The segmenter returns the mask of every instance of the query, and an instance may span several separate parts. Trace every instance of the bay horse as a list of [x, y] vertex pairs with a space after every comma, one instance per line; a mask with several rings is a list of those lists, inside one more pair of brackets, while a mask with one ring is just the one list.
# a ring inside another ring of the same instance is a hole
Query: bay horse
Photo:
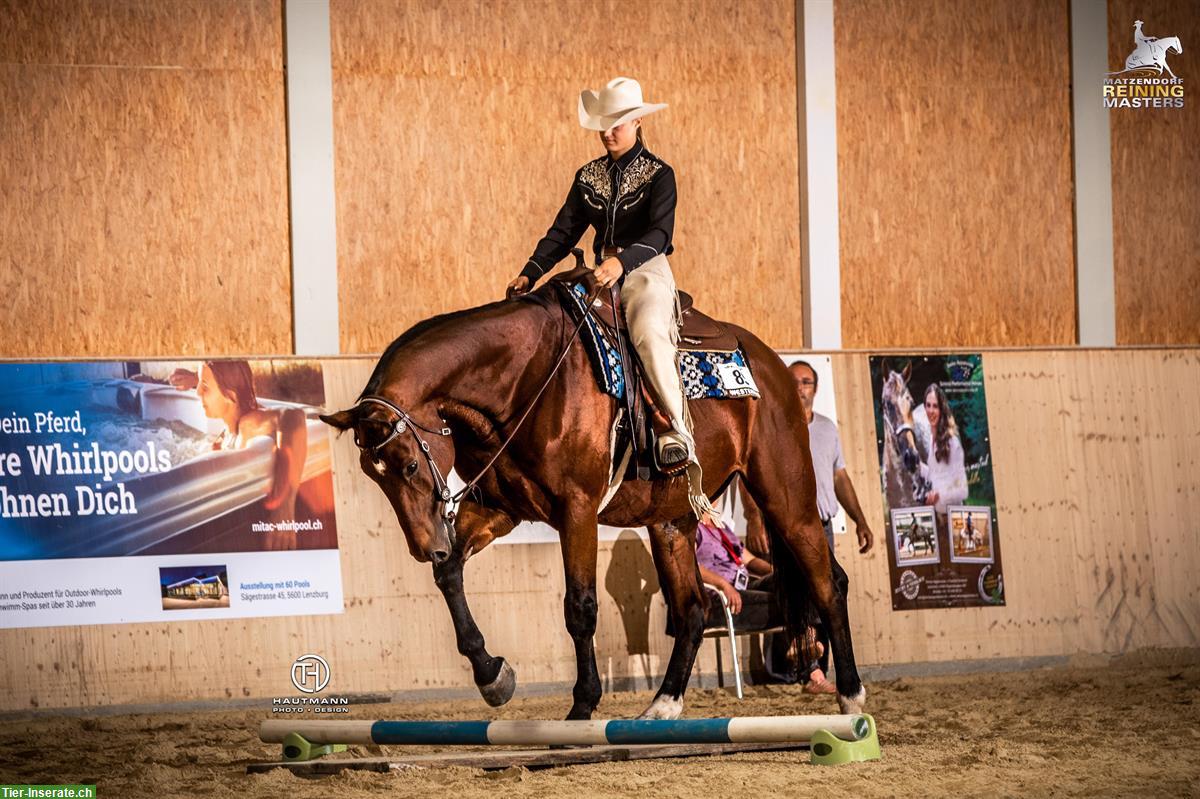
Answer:
[[[523, 521], [543, 522], [559, 532], [566, 586], [563, 615], [575, 648], [577, 675], [568, 719], [589, 719], [603, 693], [592, 646], [597, 623], [597, 524], [648, 528], [652, 554], [676, 635], [664, 679], [643, 718], [677, 718], [702, 635], [707, 600], [699, 576], [694, 547], [697, 521], [691, 511], [686, 477], [623, 482], [600, 513], [612, 469], [611, 436], [619, 402], [600, 390], [576, 328], [554, 287], [546, 284], [528, 294], [421, 321], [387, 346], [355, 406], [320, 418], [336, 429], [353, 431], [362, 471], [386, 493], [415, 560], [429, 562], [452, 618], [458, 651], [470, 661], [475, 684], [489, 705], [504, 705], [515, 691], [515, 673], [504, 658], [491, 656], [467, 605], [463, 583], [464, 562]], [[786, 618], [794, 634], [803, 632], [814, 606], [830, 633], [842, 713], [860, 713], [866, 695], [855, 664], [845, 594], [846, 578], [827, 545], [818, 512], [805, 417], [791, 375], [775, 352], [750, 332], [730, 324], [751, 366], [762, 397], [691, 401], [705, 494], [714, 498], [740, 473], [762, 513], [770, 539]], [[461, 476], [479, 475], [475, 489], [449, 514], [450, 493], [443, 476], [452, 466]]]

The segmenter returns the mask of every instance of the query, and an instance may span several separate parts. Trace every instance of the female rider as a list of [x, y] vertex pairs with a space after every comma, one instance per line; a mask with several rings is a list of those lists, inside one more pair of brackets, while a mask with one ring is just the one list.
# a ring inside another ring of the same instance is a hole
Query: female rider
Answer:
[[677, 187], [672, 167], [646, 149], [641, 132], [642, 118], [667, 106], [643, 102], [641, 88], [636, 80], [620, 77], [608, 83], [599, 93], [587, 89], [580, 94], [578, 113], [583, 128], [598, 131], [607, 154], [584, 165], [576, 173], [564, 205], [520, 273], [508, 286], [508, 296], [523, 294], [570, 252], [589, 226], [594, 228], [595, 277], [603, 287], [619, 283], [629, 334], [650, 383], [671, 424], [671, 430], [659, 436], [656, 454], [660, 467], [673, 470], [687, 464], [694, 497], [698, 492], [699, 467], [677, 361], [678, 311], [675, 283], [667, 257], [671, 252]]

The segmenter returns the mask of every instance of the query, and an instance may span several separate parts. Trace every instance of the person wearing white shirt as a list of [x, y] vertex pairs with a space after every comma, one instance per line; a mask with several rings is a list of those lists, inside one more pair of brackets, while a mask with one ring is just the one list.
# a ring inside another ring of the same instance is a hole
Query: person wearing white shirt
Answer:
[[918, 414], [914, 414], [917, 429], [921, 434], [925, 447], [926, 461], [921, 468], [922, 474], [931, 486], [926, 498], [926, 503], [933, 506], [939, 517], [946, 514], [948, 505], [957, 505], [965, 501], [968, 495], [968, 488], [964, 452], [956, 422], [944, 392], [937, 383], [931, 383], [925, 391], [923, 410], [926, 424], [921, 424]]

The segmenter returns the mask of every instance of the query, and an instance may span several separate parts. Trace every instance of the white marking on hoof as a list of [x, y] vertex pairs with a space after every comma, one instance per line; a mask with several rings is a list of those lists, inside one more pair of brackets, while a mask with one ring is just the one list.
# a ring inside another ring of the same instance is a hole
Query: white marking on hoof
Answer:
[[838, 703], [843, 714], [858, 714], [862, 713], [866, 698], [866, 691], [864, 685], [856, 695], [849, 697], [838, 695]]
[[651, 719], [674, 720], [681, 716], [683, 709], [683, 702], [682, 697], [674, 698], [664, 695], [658, 695], [639, 717], [639, 719]]

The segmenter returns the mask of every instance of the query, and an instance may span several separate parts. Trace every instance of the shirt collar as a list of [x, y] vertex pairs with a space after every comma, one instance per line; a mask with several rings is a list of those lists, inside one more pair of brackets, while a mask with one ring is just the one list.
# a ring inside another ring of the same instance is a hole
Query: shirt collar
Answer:
[[623, 171], [628, 167], [630, 163], [645, 151], [644, 144], [639, 140], [631, 149], [618, 159], [614, 161], [609, 155], [609, 164], [614, 164]]

